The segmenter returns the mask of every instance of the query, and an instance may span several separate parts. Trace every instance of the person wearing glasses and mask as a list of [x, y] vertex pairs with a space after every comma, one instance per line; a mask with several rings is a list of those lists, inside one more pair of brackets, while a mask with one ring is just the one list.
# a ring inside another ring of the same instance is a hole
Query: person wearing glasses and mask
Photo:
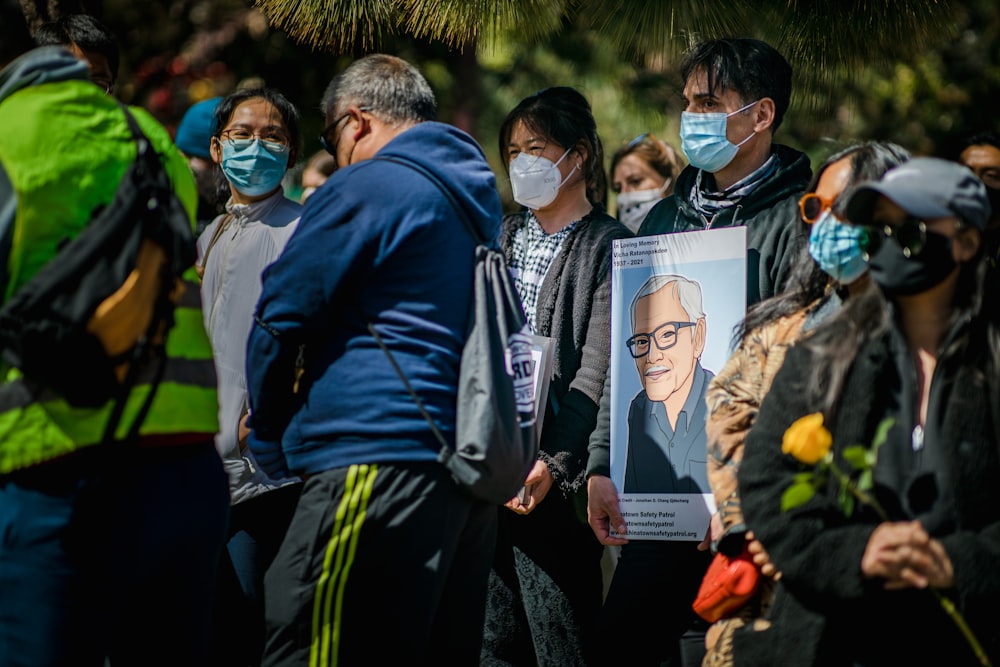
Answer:
[[544, 89], [523, 99], [508, 114], [500, 128], [499, 141], [514, 199], [522, 209], [503, 218], [501, 245], [516, 284], [532, 333], [553, 338], [553, 370], [540, 440], [539, 458], [526, 480], [524, 496], [512, 499], [500, 511], [499, 533], [488, 605], [482, 664], [592, 665], [596, 645], [603, 640], [596, 632], [603, 588], [601, 561], [603, 549], [585, 523], [583, 476], [588, 436], [594, 428], [603, 380], [610, 361], [610, 266], [612, 241], [633, 234], [604, 211], [607, 189], [602, 147], [588, 100], [574, 88], [559, 86]]
[[661, 199], [673, 193], [676, 178], [684, 166], [683, 160], [675, 149], [650, 133], [644, 133], [616, 151], [611, 159], [612, 189], [616, 196], [616, 217], [632, 231], [636, 232], [647, 214]]
[[734, 557], [747, 544], [765, 578], [758, 595], [736, 614], [713, 624], [706, 634], [706, 666], [717, 667], [732, 664], [733, 633], [753, 631], [751, 620], [765, 615], [772, 601], [773, 580], [777, 573], [767, 559], [766, 550], [746, 527], [741, 509], [737, 478], [745, 440], [774, 377], [791, 345], [839, 309], [846, 300], [869, 286], [868, 264], [861, 246], [863, 229], [843, 221], [847, 197], [859, 184], [879, 178], [887, 170], [910, 158], [909, 151], [889, 142], [868, 142], [852, 145], [831, 155], [818, 167], [807, 192], [799, 201], [800, 218], [809, 238], [808, 247], [802, 249], [792, 271], [787, 289], [752, 306], [734, 334], [735, 351], [708, 387], [705, 398], [708, 407], [707, 432], [708, 479], [718, 510], [711, 537], [711, 549]]
[[117, 42], [110, 30], [93, 16], [85, 14], [68, 14], [56, 20], [41, 24], [32, 36], [38, 46], [64, 46], [77, 58], [87, 63], [91, 80], [109, 95], [114, 94], [120, 60], [120, 50]]
[[[690, 164], [678, 175], [673, 196], [661, 200], [649, 212], [636, 235], [644, 236], [746, 225], [748, 246], [747, 305], [753, 304], [778, 292], [785, 284], [805, 239], [796, 208], [812, 174], [806, 154], [773, 142], [773, 136], [783, 119], [791, 98], [791, 65], [773, 47], [756, 39], [730, 38], [700, 42], [687, 54], [682, 65], [684, 107], [680, 130], [681, 148]], [[704, 651], [704, 624], [690, 608], [711, 556], [696, 542], [641, 540], [623, 548], [602, 614], [606, 636], [629, 636], [626, 652], [607, 656], [631, 664], [657, 664], [667, 659], [687, 667], [699, 667]], [[606, 376], [597, 425], [590, 439], [587, 473], [589, 523], [602, 544], [624, 547], [628, 542], [616, 488], [610, 477], [611, 375]], [[656, 615], [637, 611], [656, 607]], [[611, 537], [612, 526], [623, 537]]]
[[228, 475], [232, 506], [228, 547], [222, 558], [216, 602], [213, 644], [219, 664], [258, 665], [263, 648], [263, 578], [291, 519], [301, 485], [296, 478], [273, 480], [257, 465], [246, 444], [245, 423], [248, 403], [246, 373], [246, 345], [262, 283], [262, 271], [279, 256], [298, 224], [302, 205], [285, 196], [281, 183], [288, 169], [295, 163], [300, 143], [298, 110], [278, 91], [266, 89], [243, 89], [221, 99], [215, 109], [215, 130], [208, 147], [213, 161], [220, 166], [231, 190], [225, 213], [213, 220], [198, 238], [198, 255], [205, 329], [210, 337], [218, 375], [220, 429], [215, 441]]
[[[991, 213], [985, 185], [967, 168], [951, 161], [917, 156], [857, 188], [847, 198], [844, 218], [861, 227], [861, 246], [868, 258], [872, 287], [851, 297], [834, 316], [790, 349], [749, 432], [738, 477], [746, 523], [767, 550], [780, 575], [767, 629], [738, 636], [733, 647], [736, 664], [816, 665], [989, 664], [1000, 656], [994, 604], [1000, 595], [1000, 455], [997, 450], [997, 426], [1000, 422], [1000, 335], [981, 235]], [[802, 447], [802, 435], [813, 435], [829, 445], [828, 460], [869, 494], [849, 508], [844, 503], [843, 483], [831, 475], [803, 501], [789, 505], [784, 493], [812, 467]], [[859, 446], [869, 473], [862, 476], [846, 459]], [[945, 612], [949, 600], [963, 619]]]

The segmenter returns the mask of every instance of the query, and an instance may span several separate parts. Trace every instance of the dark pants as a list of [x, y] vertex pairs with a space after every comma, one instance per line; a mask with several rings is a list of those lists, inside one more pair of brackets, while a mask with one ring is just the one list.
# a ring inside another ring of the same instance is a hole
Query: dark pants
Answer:
[[705, 651], [704, 638], [708, 625], [694, 613], [691, 606], [712, 557], [711, 551], [697, 551], [697, 543], [653, 540], [635, 540], [622, 547], [601, 615], [602, 665], [656, 666], [667, 664], [671, 666], [700, 667]]
[[0, 478], [0, 663], [6, 667], [102, 667], [109, 656], [114, 666], [207, 665], [213, 591], [219, 555], [224, 543], [229, 502], [228, 483], [212, 441], [196, 446], [143, 448], [112, 446], [82, 451], [63, 460]]
[[253, 667], [260, 665], [264, 644], [264, 574], [278, 552], [295, 511], [302, 484], [291, 484], [267, 492], [233, 506], [230, 515], [229, 539], [221, 559], [214, 612], [212, 667]]
[[496, 536], [496, 507], [473, 498], [457, 486], [443, 466], [436, 462], [363, 465], [334, 469], [310, 477], [304, 485], [295, 514], [283, 544], [265, 577], [267, 638], [263, 665], [332, 665], [477, 665], [481, 645], [487, 582]]
[[531, 514], [522, 516], [500, 507], [500, 530], [491, 578], [483, 650], [482, 666], [517, 665], [551, 667], [592, 665], [594, 652], [601, 639], [596, 635], [603, 588], [601, 561], [603, 549], [588, 525], [579, 519], [572, 503], [553, 488]]

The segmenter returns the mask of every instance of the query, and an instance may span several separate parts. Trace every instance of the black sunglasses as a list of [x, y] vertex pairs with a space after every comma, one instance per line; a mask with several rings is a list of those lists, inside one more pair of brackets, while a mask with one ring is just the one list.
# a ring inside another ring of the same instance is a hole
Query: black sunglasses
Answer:
[[900, 225], [863, 225], [864, 233], [860, 239], [860, 247], [869, 257], [878, 251], [887, 238], [893, 238], [902, 249], [904, 257], [909, 258], [919, 256], [926, 244], [926, 222], [909, 215]]
[[334, 157], [336, 158], [336, 137], [328, 137], [329, 134], [334, 131], [341, 122], [351, 114], [348, 112], [339, 117], [332, 123], [322, 130], [319, 136], [319, 141], [324, 150]]

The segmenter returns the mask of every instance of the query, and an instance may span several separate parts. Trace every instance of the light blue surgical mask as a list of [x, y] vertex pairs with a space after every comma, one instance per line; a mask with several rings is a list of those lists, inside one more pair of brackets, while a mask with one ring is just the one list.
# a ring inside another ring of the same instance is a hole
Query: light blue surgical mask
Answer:
[[823, 271], [842, 284], [847, 285], [861, 277], [869, 269], [860, 242], [864, 231], [862, 227], [840, 222], [829, 209], [822, 212], [816, 221], [811, 226], [809, 241], [809, 253]]
[[234, 141], [226, 139], [222, 139], [222, 170], [227, 179], [237, 191], [248, 196], [259, 196], [267, 194], [277, 189], [287, 170], [290, 146], [277, 144], [273, 142], [263, 142], [255, 138], [251, 140]]
[[714, 173], [726, 167], [733, 159], [741, 146], [749, 141], [757, 133], [754, 130], [749, 136], [738, 144], [734, 144], [727, 139], [726, 131], [728, 118], [749, 108], [759, 102], [758, 100], [728, 114], [722, 112], [714, 113], [706, 113], [682, 112], [680, 131], [682, 149], [690, 164], [707, 172]]

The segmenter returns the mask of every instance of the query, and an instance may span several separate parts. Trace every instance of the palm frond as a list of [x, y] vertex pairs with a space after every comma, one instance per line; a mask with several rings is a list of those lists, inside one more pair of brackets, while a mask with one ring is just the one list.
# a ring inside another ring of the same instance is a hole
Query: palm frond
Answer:
[[403, 15], [402, 28], [405, 32], [419, 38], [426, 38], [443, 42], [452, 47], [463, 45], [484, 36], [512, 30], [519, 40], [531, 43], [551, 34], [560, 28], [567, 11], [565, 0], [400, 0], [401, 10]]
[[396, 0], [255, 0], [255, 6], [263, 12], [271, 24], [281, 29], [298, 42], [310, 45], [313, 49], [342, 53], [348, 52], [357, 44], [366, 49], [377, 46], [385, 34], [392, 34], [400, 21], [400, 3]]

